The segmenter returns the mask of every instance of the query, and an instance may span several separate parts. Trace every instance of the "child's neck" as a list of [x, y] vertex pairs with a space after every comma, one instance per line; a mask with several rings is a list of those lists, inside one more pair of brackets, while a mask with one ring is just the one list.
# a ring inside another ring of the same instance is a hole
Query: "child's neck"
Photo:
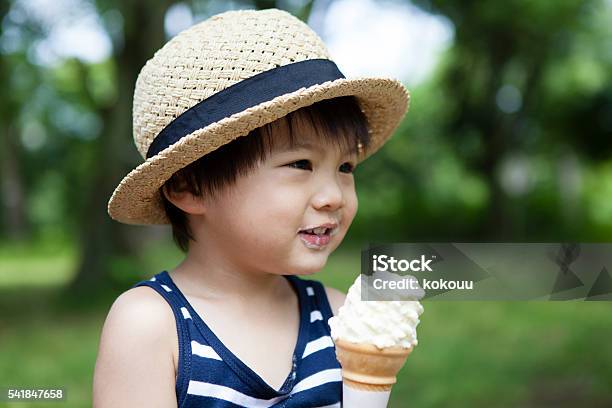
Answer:
[[259, 302], [267, 303], [285, 300], [287, 295], [292, 296], [289, 284], [283, 276], [255, 271], [245, 271], [219, 257], [201, 257], [207, 259], [205, 261], [191, 252], [175, 269], [170, 272], [173, 280], [183, 283], [183, 291], [187, 290], [190, 295], [211, 300], [232, 301], [241, 302], [246, 301], [252, 304]]

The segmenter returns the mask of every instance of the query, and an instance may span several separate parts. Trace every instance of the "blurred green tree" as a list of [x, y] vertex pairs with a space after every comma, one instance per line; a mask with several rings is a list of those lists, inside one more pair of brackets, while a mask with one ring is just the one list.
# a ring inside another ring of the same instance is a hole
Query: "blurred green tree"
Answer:
[[388, 240], [564, 240], [589, 239], [592, 226], [582, 217], [587, 211], [580, 198], [585, 184], [580, 171], [599, 160], [608, 160], [612, 151], [612, 89], [610, 43], [610, 6], [606, 2], [569, 0], [551, 3], [516, 0], [500, 3], [467, 1], [424, 0], [414, 2], [427, 12], [446, 16], [456, 28], [454, 42], [429, 82], [412, 91], [411, 109], [397, 137], [381, 153], [381, 159], [364, 165], [363, 189], [368, 197], [380, 197], [364, 207], [366, 219], [361, 227], [362, 236], [372, 235], [376, 211], [381, 216], [374, 233]]

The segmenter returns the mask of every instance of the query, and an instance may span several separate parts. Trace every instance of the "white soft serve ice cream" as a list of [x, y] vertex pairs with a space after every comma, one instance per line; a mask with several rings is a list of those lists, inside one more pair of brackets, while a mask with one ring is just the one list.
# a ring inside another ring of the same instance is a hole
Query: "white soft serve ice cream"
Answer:
[[332, 317], [328, 320], [331, 330], [331, 335], [334, 340], [339, 338], [348, 342], [373, 344], [380, 348], [396, 346], [411, 347], [418, 345], [416, 328], [420, 321], [419, 317], [423, 312], [423, 307], [419, 301], [361, 301], [361, 275], [359, 275], [349, 290], [344, 305], [340, 307], [337, 315]]

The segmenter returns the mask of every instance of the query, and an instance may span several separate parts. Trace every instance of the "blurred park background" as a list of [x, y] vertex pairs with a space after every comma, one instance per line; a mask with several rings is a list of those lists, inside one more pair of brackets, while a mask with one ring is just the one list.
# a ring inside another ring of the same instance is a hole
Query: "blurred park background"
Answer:
[[[501, 2], [431, 0], [267, 1], [12, 0], [0, 2], [0, 387], [64, 386], [69, 400], [52, 406], [81, 407], [90, 406], [93, 370], [102, 323], [114, 298], [137, 281], [174, 267], [182, 257], [165, 226], [127, 226], [110, 220], [105, 204], [121, 178], [141, 162], [131, 137], [131, 110], [134, 82], [145, 61], [173, 35], [195, 23], [227, 9], [275, 7], [289, 11], [310, 24], [326, 43], [344, 75], [396, 76], [412, 91], [411, 108], [397, 133], [379, 153], [358, 167], [355, 178], [360, 201], [359, 212], [345, 241], [316, 278], [345, 292], [359, 270], [359, 251], [366, 242], [485, 242], [612, 242], [612, 0], [507, 1]], [[392, 394], [390, 407], [612, 407], [612, 303], [579, 302], [426, 302], [419, 331], [419, 345], [407, 363]], [[26, 407], [27, 402], [7, 406]]]

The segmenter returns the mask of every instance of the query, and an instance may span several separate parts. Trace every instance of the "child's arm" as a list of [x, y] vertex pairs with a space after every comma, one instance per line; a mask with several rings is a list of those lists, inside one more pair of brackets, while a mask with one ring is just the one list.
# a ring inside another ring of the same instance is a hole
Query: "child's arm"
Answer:
[[170, 336], [177, 331], [173, 314], [166, 301], [148, 287], [136, 287], [125, 292], [116, 299], [109, 312], [103, 327], [95, 369], [93, 389], [93, 408], [150, 407], [176, 407], [175, 380], [176, 382], [172, 348], [178, 346], [176, 336]]
[[346, 296], [347, 295], [334, 288], [330, 287], [325, 287], [325, 289], [333, 314], [336, 315], [338, 314], [338, 310], [344, 303]]

